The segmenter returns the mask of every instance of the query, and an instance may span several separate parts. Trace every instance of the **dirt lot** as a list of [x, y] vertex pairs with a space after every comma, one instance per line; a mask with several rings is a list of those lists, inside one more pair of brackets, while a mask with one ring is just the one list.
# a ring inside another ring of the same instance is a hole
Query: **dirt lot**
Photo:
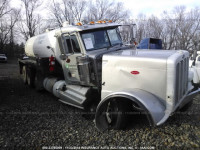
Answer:
[[33, 89], [26, 87], [20, 78], [18, 68], [17, 59], [14, 60], [9, 60], [8, 63], [0, 63], [0, 149], [57, 149], [73, 149], [83, 149], [87, 148], [90, 149], [94, 148], [99, 149], [156, 149], [164, 148], [162, 149], [170, 148], [199, 149], [200, 145], [200, 103], [199, 96], [195, 98], [193, 105], [186, 113], [177, 113], [174, 115], [162, 126], [153, 128], [143, 124], [132, 124], [133, 127], [123, 131], [108, 131], [104, 133], [101, 133], [96, 129], [92, 120], [87, 120], [79, 114], [83, 111], [61, 103], [51, 94], [47, 92], [38, 93]]

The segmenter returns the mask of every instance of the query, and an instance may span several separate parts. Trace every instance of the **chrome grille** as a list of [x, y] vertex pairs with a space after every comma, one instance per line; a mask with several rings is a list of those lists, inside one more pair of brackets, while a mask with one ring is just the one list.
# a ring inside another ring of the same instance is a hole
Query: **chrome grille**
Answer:
[[189, 59], [188, 57], [182, 60], [178, 63], [177, 62], [176, 69], [176, 78], [175, 93], [175, 103], [177, 104], [180, 99], [186, 94], [188, 85], [188, 77], [189, 63]]

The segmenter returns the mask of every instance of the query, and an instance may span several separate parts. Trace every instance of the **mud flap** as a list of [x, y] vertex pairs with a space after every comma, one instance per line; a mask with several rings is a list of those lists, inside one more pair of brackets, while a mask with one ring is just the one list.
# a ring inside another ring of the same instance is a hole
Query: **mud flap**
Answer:
[[109, 126], [106, 120], [105, 111], [106, 108], [105, 108], [110, 100], [110, 99], [115, 98], [122, 98], [126, 100], [130, 100], [138, 104], [145, 112], [149, 120], [151, 125], [157, 125], [157, 124], [165, 115], [165, 107], [161, 100], [156, 97], [150, 93], [147, 92], [139, 89], [133, 89], [135, 90], [128, 91], [116, 92], [109, 95], [104, 99], [100, 102], [97, 108], [95, 119], [95, 123], [98, 130], [103, 131], [107, 130], [109, 127]]

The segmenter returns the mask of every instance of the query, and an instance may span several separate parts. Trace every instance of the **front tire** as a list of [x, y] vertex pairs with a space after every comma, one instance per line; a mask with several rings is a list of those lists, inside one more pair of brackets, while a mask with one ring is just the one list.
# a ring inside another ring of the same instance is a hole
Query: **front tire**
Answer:
[[100, 108], [97, 108], [97, 110], [95, 118], [97, 128], [101, 131], [109, 130], [112, 129], [116, 130], [120, 129], [124, 129], [126, 125], [126, 120], [127, 120], [126, 116], [125, 111], [126, 106], [123, 100], [121, 100], [111, 99], [103, 104]]
[[106, 115], [106, 119], [110, 129], [119, 130], [117, 129], [122, 129], [123, 127], [124, 111], [122, 107], [122, 105], [120, 105], [120, 102], [115, 100], [112, 100], [108, 103], [105, 114]]

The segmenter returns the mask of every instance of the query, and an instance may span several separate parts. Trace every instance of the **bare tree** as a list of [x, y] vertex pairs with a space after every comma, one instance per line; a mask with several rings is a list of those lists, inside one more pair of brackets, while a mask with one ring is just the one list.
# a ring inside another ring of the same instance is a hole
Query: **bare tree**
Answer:
[[115, 22], [122, 22], [129, 17], [129, 12], [128, 10], [124, 8], [124, 6], [122, 2], [116, 2], [113, 0], [95, 0], [94, 2], [90, 4], [88, 12], [86, 18], [87, 21], [93, 20], [97, 21], [98, 20], [102, 20], [109, 19], [114, 21]]
[[146, 28], [146, 36], [149, 37], [160, 38], [161, 35], [163, 31], [163, 26], [162, 21], [160, 21], [157, 17], [153, 16], [151, 16], [148, 20], [146, 26], [147, 30]]
[[68, 11], [66, 10], [62, 10], [60, 4], [61, 6], [61, 4], [57, 2], [57, 3], [53, 0], [53, 4], [51, 5], [49, 9], [51, 13], [52, 15], [53, 13], [53, 20], [54, 18], [60, 27], [62, 26], [62, 22], [64, 21], [64, 18], [66, 19], [66, 21], [68, 21], [68, 18], [64, 17], [63, 18], [63, 13], [65, 13], [66, 11], [67, 15], [66, 16], [68, 16]]
[[200, 29], [200, 12], [198, 8], [192, 9], [190, 11], [186, 11], [185, 7], [183, 6], [177, 6], [170, 12], [164, 11], [164, 12], [161, 19], [159, 19], [154, 16], [138, 22], [137, 27], [137, 38], [139, 43], [142, 38], [148, 37], [161, 38], [163, 42], [163, 49], [181, 49], [188, 50], [197, 49], [199, 48], [198, 41], [198, 35], [200, 34], [197, 34]]
[[22, 10], [21, 16], [21, 20], [19, 22], [18, 26], [20, 31], [23, 35], [25, 39], [26, 40], [31, 37], [35, 35], [36, 34], [36, 30], [40, 24], [41, 19], [40, 15], [35, 13], [37, 9], [41, 4], [42, 3], [38, 0], [21, 0], [25, 10], [23, 11], [25, 11], [25, 15], [22, 13], [24, 13]]
[[107, 19], [112, 20], [115, 22], [122, 22], [126, 17], [126, 20], [129, 16], [129, 13], [124, 7], [122, 2], [116, 2], [113, 0], [95, 0], [91, 1], [81, 0], [62, 0], [61, 2], [57, 2], [53, 1], [52, 5], [48, 8], [53, 15], [53, 20], [54, 18], [61, 27], [63, 22], [68, 21], [70, 25], [71, 24], [82, 21], [86, 23], [90, 21], [94, 21], [103, 20]]
[[10, 0], [0, 0], [0, 20], [4, 15], [8, 14], [11, 10], [11, 8], [9, 8], [9, 4]]
[[56, 2], [53, 0], [53, 2], [51, 6], [49, 8], [50, 11], [53, 15], [53, 19], [55, 19], [59, 26], [62, 26], [62, 23], [66, 21], [68, 21], [69, 24], [73, 24], [74, 23], [82, 20], [83, 18], [84, 13], [86, 9], [86, 4], [88, 3], [84, 0], [63, 0], [60, 2]]
[[9, 7], [9, 1], [7, 0], [1, 0], [0, 3], [0, 48], [3, 49], [6, 42], [7, 42], [8, 34], [9, 34], [7, 25], [7, 21], [4, 16], [8, 14], [11, 9]]
[[137, 22], [136, 40], [138, 43], [145, 37], [146, 32], [145, 31], [146, 17], [144, 14], [139, 14], [137, 20], [136, 24]]
[[194, 39], [195, 34], [200, 28], [200, 13], [199, 9], [195, 9], [190, 11], [191, 12], [186, 13], [184, 8], [178, 7], [175, 10], [177, 14], [177, 30], [176, 34], [177, 38], [176, 39], [176, 43], [179, 47], [180, 49], [184, 49], [189, 50], [193, 48], [194, 48], [194, 43], [192, 43], [193, 37]]
[[176, 39], [177, 23], [176, 25], [175, 18], [174, 20], [172, 16], [170, 16], [170, 14], [166, 11], [163, 12], [163, 17], [161, 21], [163, 22], [163, 31], [160, 37], [161, 38], [163, 42], [162, 41], [163, 45], [163, 49], [175, 49], [174, 44], [174, 43]]
[[109, 10], [114, 4], [114, 2], [110, 2], [103, 0], [95, 0], [95, 2], [91, 4], [89, 10], [88, 14], [89, 14], [91, 15], [87, 17], [91, 17], [87, 19], [91, 20], [98, 20], [107, 19], [106, 17], [107, 13]]
[[18, 20], [19, 10], [12, 8], [10, 8], [9, 3], [9, 1], [4, 0], [0, 2], [0, 33], [0, 46], [2, 51], [6, 45], [10, 44], [10, 50], [14, 49], [12, 47], [12, 46], [14, 43], [14, 27], [16, 23]]
[[81, 21], [82, 19], [82, 17], [86, 8], [86, 4], [87, 4], [85, 0], [68, 0], [67, 2], [66, 0], [66, 5], [68, 5], [69, 9], [72, 14], [72, 18], [76, 21]]
[[20, 14], [20, 10], [19, 9], [15, 9], [13, 8], [11, 13], [10, 14], [9, 18], [10, 16], [10, 26], [9, 24], [10, 31], [10, 42], [9, 40], [10, 49], [11, 53], [14, 49], [13, 46], [14, 48], [15, 41], [14, 41], [16, 33], [15, 28], [15, 26], [18, 20], [19, 21], [19, 19], [18, 19]]

